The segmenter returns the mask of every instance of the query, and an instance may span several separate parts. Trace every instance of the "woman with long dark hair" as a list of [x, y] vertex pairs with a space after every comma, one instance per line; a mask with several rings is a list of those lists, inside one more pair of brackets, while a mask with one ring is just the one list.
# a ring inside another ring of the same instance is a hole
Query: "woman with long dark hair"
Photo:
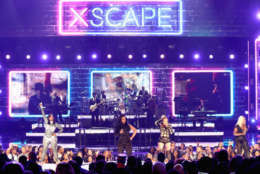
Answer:
[[41, 109], [42, 115], [44, 120], [44, 124], [45, 132], [43, 139], [43, 150], [41, 158], [41, 160], [39, 161], [43, 162], [45, 158], [48, 148], [48, 147], [50, 143], [54, 153], [54, 160], [56, 163], [60, 161], [58, 159], [57, 146], [57, 142], [56, 129], [59, 129], [59, 133], [60, 133], [64, 130], [63, 129], [57, 122], [56, 124], [53, 114], [49, 114], [49, 115], [50, 116], [46, 117], [44, 110], [43, 104], [41, 102], [39, 105]]
[[[132, 153], [132, 144], [131, 142], [135, 136], [137, 132], [136, 128], [127, 122], [127, 119], [125, 115], [122, 115], [119, 119], [119, 121], [117, 125], [116, 126], [115, 131], [115, 135], [118, 136], [118, 153], [123, 153], [124, 150], [126, 150], [128, 156], [130, 156]], [[130, 137], [130, 129], [133, 133]]]
[[243, 157], [244, 155], [247, 159], [248, 158], [250, 157], [249, 152], [249, 147], [248, 142], [246, 138], [246, 134], [248, 130], [246, 124], [246, 120], [244, 116], [239, 116], [239, 117], [234, 129], [233, 134], [235, 138], [235, 147], [237, 151], [237, 154], [242, 155], [242, 150], [243, 152]]

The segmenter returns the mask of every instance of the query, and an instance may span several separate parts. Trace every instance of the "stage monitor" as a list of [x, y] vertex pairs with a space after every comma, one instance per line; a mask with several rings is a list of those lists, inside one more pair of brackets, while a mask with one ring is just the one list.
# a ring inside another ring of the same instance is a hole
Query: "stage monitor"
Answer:
[[55, 70], [51, 71], [47, 70], [34, 70], [18, 71], [9, 71], [9, 117], [42, 117], [40, 109], [38, 105], [41, 101], [45, 108], [46, 114], [50, 113], [57, 114], [62, 113], [63, 116], [69, 116], [69, 111], [67, 107], [70, 103], [70, 71]]
[[152, 72], [147, 70], [104, 70], [106, 71], [100, 70], [95, 71], [97, 70], [91, 72], [91, 97], [93, 94], [93, 92], [97, 94], [104, 90], [106, 97], [107, 100], [112, 101], [118, 100], [122, 101], [128, 98], [133, 97], [138, 94], [138, 93], [144, 86], [145, 91], [147, 91], [150, 95], [152, 92]]
[[172, 73], [172, 78], [173, 82], [172, 89], [172, 111], [173, 115], [180, 116], [188, 116], [192, 115], [197, 116], [232, 116], [234, 112], [233, 76], [233, 72], [230, 70], [174, 70]]

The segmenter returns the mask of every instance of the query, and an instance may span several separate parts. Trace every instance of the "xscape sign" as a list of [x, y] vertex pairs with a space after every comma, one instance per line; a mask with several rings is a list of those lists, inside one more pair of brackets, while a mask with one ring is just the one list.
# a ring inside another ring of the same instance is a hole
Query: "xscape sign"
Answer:
[[182, 22], [183, 18], [182, 13], [182, 0], [60, 0], [58, 8], [58, 33], [61, 35], [132, 35], [136, 36], [157, 35], [181, 35], [183, 30]]

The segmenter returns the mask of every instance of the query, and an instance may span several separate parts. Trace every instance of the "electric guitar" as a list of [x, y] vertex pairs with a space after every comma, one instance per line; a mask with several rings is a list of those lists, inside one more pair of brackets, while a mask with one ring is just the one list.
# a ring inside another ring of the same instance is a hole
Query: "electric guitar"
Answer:
[[92, 105], [90, 105], [90, 111], [93, 112], [99, 107], [99, 105], [103, 104], [105, 102], [103, 101], [99, 102], [101, 103], [96, 103]]

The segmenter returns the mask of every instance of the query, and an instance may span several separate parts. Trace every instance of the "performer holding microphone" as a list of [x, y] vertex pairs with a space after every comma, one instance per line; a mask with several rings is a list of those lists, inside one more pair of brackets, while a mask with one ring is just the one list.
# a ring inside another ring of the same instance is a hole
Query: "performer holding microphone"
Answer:
[[158, 150], [162, 152], [166, 152], [166, 155], [169, 160], [171, 155], [170, 150], [171, 145], [170, 140], [171, 142], [170, 138], [171, 134], [175, 133], [174, 132], [171, 126], [168, 122], [168, 117], [167, 119], [166, 115], [162, 115], [160, 119], [156, 121], [155, 120], [155, 125], [159, 127], [160, 129], [160, 136], [158, 144]]
[[47, 118], [44, 111], [44, 109], [43, 105], [41, 102], [39, 105], [41, 109], [42, 117], [43, 115], [44, 123], [45, 133], [43, 137], [43, 150], [42, 155], [40, 161], [43, 162], [45, 158], [45, 156], [47, 152], [49, 144], [51, 144], [52, 150], [53, 148], [54, 156], [54, 160], [57, 164], [59, 162], [58, 158], [57, 149], [57, 137], [55, 131], [58, 127], [59, 131], [57, 132], [60, 133], [64, 130], [63, 129], [57, 122], [56, 124], [53, 114], [49, 114]]

